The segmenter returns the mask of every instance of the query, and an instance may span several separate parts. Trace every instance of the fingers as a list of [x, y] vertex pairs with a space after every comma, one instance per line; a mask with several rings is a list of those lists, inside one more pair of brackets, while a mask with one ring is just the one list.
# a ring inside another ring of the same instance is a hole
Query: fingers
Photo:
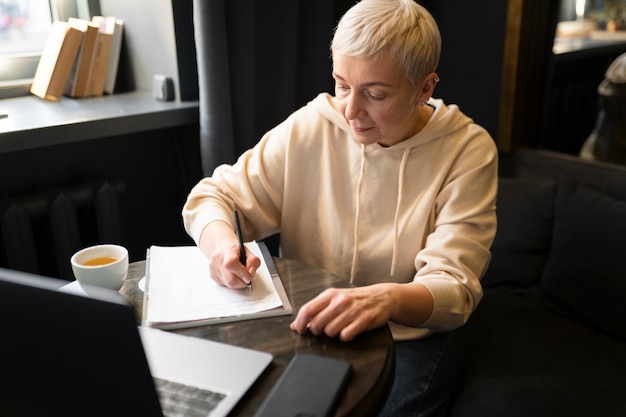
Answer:
[[373, 306], [364, 292], [356, 289], [336, 289], [332, 288], [325, 291], [302, 307], [290, 327], [299, 334], [303, 334], [309, 331], [316, 335], [324, 334], [330, 337], [337, 337], [343, 341], [349, 341], [361, 333], [384, 324], [386, 320], [384, 312]]
[[352, 301], [345, 293], [339, 292], [335, 293], [331, 290], [325, 295], [329, 298], [324, 308], [320, 309], [317, 313], [310, 318], [308, 324], [309, 331], [316, 335], [326, 334], [327, 336], [336, 337], [344, 327], [346, 327], [354, 318], [354, 311], [350, 309]]
[[217, 249], [211, 258], [210, 265], [211, 277], [219, 284], [232, 289], [241, 289], [245, 288], [252, 283], [253, 278], [261, 264], [261, 260], [256, 255], [246, 248], [246, 264], [245, 266], [240, 263], [240, 252], [238, 242], [234, 241], [229, 245], [224, 245]]
[[330, 290], [325, 290], [325, 291], [301, 307], [295, 319], [290, 326], [290, 328], [300, 334], [306, 333], [309, 329], [311, 320], [327, 306], [332, 296], [329, 295]]
[[239, 261], [240, 257], [239, 240], [235, 232], [230, 224], [221, 220], [212, 222], [206, 226], [201, 235], [199, 245], [200, 249], [207, 256], [210, 261], [210, 268], [211, 278], [220, 285], [235, 289], [241, 289], [246, 287], [251, 281], [261, 264], [261, 260], [246, 247], [246, 266], [242, 265]]

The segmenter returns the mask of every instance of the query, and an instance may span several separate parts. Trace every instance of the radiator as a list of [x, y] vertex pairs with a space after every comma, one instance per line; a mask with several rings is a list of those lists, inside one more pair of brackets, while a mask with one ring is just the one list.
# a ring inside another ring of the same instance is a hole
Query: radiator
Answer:
[[91, 181], [60, 188], [52, 188], [26, 195], [2, 196], [0, 206], [0, 227], [2, 234], [0, 262], [3, 267], [70, 280], [74, 280], [69, 261], [73, 253], [83, 247], [99, 243], [122, 243], [122, 226], [120, 204], [120, 198], [125, 188], [123, 183], [107, 181]]

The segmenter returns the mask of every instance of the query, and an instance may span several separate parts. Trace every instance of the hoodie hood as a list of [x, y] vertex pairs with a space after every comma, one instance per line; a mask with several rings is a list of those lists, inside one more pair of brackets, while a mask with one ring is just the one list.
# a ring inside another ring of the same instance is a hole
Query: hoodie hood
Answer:
[[[370, 151], [389, 152], [401, 152], [402, 156], [398, 168], [398, 186], [396, 197], [393, 226], [393, 247], [389, 274], [392, 278], [395, 274], [400, 236], [399, 218], [402, 207], [405, 183], [406, 166], [412, 150], [422, 145], [444, 136], [450, 135], [472, 123], [471, 119], [466, 116], [454, 105], [446, 106], [442, 100], [431, 98], [427, 104], [434, 108], [433, 114], [422, 130], [413, 136], [390, 147], [385, 147], [377, 144], [369, 145], [358, 144], [361, 148], [361, 163], [356, 188], [353, 246], [354, 248], [351, 267], [350, 280], [353, 284], [358, 267], [359, 257], [359, 224], [361, 208], [361, 198], [365, 176], [365, 172], [368, 161], [368, 146]], [[323, 117], [352, 137], [350, 125], [343, 115], [334, 105], [332, 96], [326, 93], [322, 93], [310, 103]]]
[[[427, 103], [434, 108], [434, 112], [430, 119], [423, 129], [413, 136], [405, 140], [390, 147], [385, 147], [378, 145], [369, 145], [382, 148], [380, 149], [399, 150], [403, 151], [407, 148], [412, 148], [444, 136], [451, 134], [460, 129], [464, 128], [474, 121], [462, 113], [456, 105], [447, 105], [440, 99], [431, 98]], [[317, 112], [333, 124], [346, 132], [352, 137], [352, 132], [349, 124], [342, 113], [335, 107], [333, 101], [334, 97], [327, 93], [321, 93], [314, 100], [309, 103]]]

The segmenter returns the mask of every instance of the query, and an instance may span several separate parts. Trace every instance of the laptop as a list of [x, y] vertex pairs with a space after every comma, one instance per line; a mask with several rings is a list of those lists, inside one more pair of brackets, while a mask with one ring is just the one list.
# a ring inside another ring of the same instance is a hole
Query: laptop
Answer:
[[[118, 292], [93, 287], [86, 296], [59, 290], [68, 282], [0, 268], [0, 400], [0, 416], [91, 416], [205, 416], [218, 417], [227, 415], [272, 361], [272, 354], [155, 329], [138, 326], [134, 311]], [[178, 398], [182, 393], [193, 392], [195, 397], [180, 404], [166, 404], [165, 394], [161, 394], [162, 385], [179, 389]], [[197, 412], [196, 404], [206, 399], [206, 391], [212, 391], [216, 404], [211, 412]], [[188, 406], [192, 409], [177, 409]]]

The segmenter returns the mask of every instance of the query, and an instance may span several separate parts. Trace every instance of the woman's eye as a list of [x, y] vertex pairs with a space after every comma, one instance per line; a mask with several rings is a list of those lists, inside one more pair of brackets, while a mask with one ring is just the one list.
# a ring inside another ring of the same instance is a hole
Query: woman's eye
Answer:
[[375, 100], [380, 101], [385, 99], [385, 97], [384, 95], [380, 95], [369, 92], [370, 93], [367, 93], [371, 98]]

